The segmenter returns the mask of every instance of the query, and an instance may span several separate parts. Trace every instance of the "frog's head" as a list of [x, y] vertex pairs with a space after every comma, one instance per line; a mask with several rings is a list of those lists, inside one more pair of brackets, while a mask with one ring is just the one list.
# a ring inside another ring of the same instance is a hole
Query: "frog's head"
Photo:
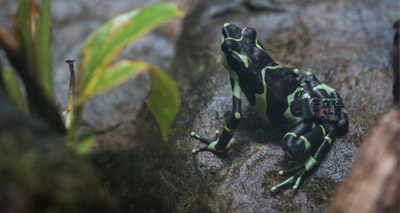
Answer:
[[230, 23], [225, 23], [222, 30], [221, 41], [221, 54], [222, 62], [225, 68], [236, 73], [239, 77], [245, 75], [251, 75], [255, 76], [257, 72], [255, 71], [261, 66], [265, 66], [265, 63], [272, 61], [269, 56], [265, 53], [264, 48], [258, 40], [256, 35], [256, 31], [252, 28], [248, 27], [240, 28]]

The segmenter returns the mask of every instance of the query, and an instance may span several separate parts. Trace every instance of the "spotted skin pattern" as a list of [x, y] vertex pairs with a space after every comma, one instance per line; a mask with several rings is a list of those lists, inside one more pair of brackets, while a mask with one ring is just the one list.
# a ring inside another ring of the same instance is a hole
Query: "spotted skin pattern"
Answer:
[[[288, 170], [278, 172], [282, 175], [292, 174], [288, 179], [270, 189], [273, 193], [283, 186], [291, 184], [293, 189], [297, 189], [307, 173], [321, 162], [329, 151], [335, 138], [344, 135], [348, 130], [348, 119], [347, 112], [338, 93], [332, 88], [321, 82], [309, 72], [297, 80], [300, 71], [296, 68], [285, 67], [276, 63], [265, 51], [264, 46], [257, 40], [256, 31], [248, 26], [242, 29], [230, 23], [226, 23], [222, 29], [221, 44], [221, 58], [224, 66], [230, 74], [230, 81], [233, 93], [232, 99], [233, 107], [231, 115], [221, 133], [217, 131], [215, 140], [209, 140], [191, 131], [192, 137], [206, 144], [206, 146], [193, 149], [192, 154], [204, 151], [223, 152], [229, 149], [234, 141], [233, 135], [242, 117], [241, 110], [241, 104], [242, 92], [246, 97], [251, 107], [267, 124], [280, 125], [284, 124], [289, 126], [289, 130], [282, 138], [281, 145], [286, 156], [295, 161], [301, 157], [306, 156], [306, 162]], [[305, 113], [311, 99], [332, 99], [337, 101], [340, 108], [337, 120], [329, 120], [322, 117]]]

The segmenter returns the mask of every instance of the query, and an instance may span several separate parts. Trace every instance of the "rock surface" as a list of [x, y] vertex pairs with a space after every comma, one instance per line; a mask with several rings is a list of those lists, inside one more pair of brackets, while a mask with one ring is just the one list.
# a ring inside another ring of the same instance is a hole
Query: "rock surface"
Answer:
[[[369, 1], [354, 0], [318, 1], [309, 0], [299, 1], [289, 0], [279, 4], [269, 1], [244, 0], [236, 1], [220, 0], [216, 1], [206, 0], [199, 3], [184, 19], [182, 33], [178, 40], [168, 29], [178, 25], [170, 25], [152, 32], [127, 49], [122, 56], [143, 59], [168, 70], [169, 74], [177, 81], [181, 96], [181, 109], [172, 127], [168, 143], [162, 142], [156, 122], [147, 108], [141, 106], [148, 87], [147, 77], [143, 76], [95, 98], [86, 105], [84, 118], [89, 127], [98, 134], [102, 152], [93, 153], [91, 157], [104, 183], [118, 200], [120, 212], [143, 211], [226, 212], [321, 212], [325, 210], [335, 192], [337, 185], [342, 181], [353, 161], [359, 146], [381, 114], [389, 109], [392, 102], [391, 90], [393, 81], [390, 71], [390, 50], [392, 43], [392, 23], [398, 19], [399, 6], [397, 0]], [[272, 195], [267, 189], [285, 179], [277, 174], [285, 162], [279, 141], [284, 132], [283, 128], [265, 126], [254, 114], [243, 107], [244, 118], [235, 134], [236, 142], [228, 153], [222, 156], [209, 153], [191, 154], [191, 148], [203, 145], [189, 138], [189, 133], [193, 130], [204, 136], [213, 137], [215, 130], [221, 130], [230, 114], [231, 106], [231, 94], [228, 75], [220, 63], [219, 50], [220, 31], [225, 22], [231, 22], [241, 27], [251, 26], [257, 30], [258, 37], [272, 58], [284, 65], [298, 67], [304, 72], [309, 69], [321, 80], [338, 90], [348, 110], [350, 118], [350, 129], [348, 135], [336, 140], [330, 152], [318, 170], [302, 184], [297, 192], [287, 189]], [[113, 4], [106, 1], [64, 1], [52, 0], [53, 32], [53, 64], [57, 103], [65, 107], [68, 81], [67, 67], [64, 63], [65, 59], [77, 58], [80, 47], [90, 32], [114, 15], [156, 1], [119, 1]], [[15, 8], [11, 0], [0, 0], [8, 8]], [[180, 1], [191, 7], [197, 4], [188, 1]]]
[[344, 182], [339, 188], [329, 208], [326, 212], [330, 213], [339, 212], [368, 212], [372, 213], [377, 212], [399, 212], [399, 197], [400, 175], [399, 164], [400, 148], [399, 144], [400, 132], [400, 109], [398, 104], [395, 104], [390, 111], [381, 118], [378, 124], [364, 142], [358, 154], [355, 162]]
[[[392, 40], [392, 22], [397, 19], [398, 3], [389, 0], [376, 3], [369, 1], [336, 1], [332, 3], [313, 1], [291, 1], [257, 10], [239, 1], [232, 3], [228, 1], [204, 1], [185, 18], [182, 36], [177, 43], [177, 54], [169, 72], [179, 84], [182, 101], [182, 107], [172, 129], [169, 143], [161, 143], [156, 123], [145, 107], [135, 122], [140, 123], [140, 129], [128, 124], [107, 134], [131, 139], [138, 145], [131, 149], [93, 154], [93, 161], [102, 173], [102, 178], [120, 200], [121, 211], [179, 211], [196, 212], [201, 211], [222, 212], [227, 211], [250, 212], [321, 212], [325, 210], [333, 195], [338, 184], [342, 181], [353, 161], [360, 144], [381, 114], [389, 109], [392, 102], [390, 64], [389, 54]], [[276, 174], [282, 167], [284, 156], [278, 142], [285, 131], [281, 128], [267, 127], [250, 111], [244, 110], [244, 118], [235, 134], [236, 142], [224, 157], [210, 153], [190, 154], [191, 147], [202, 145], [189, 137], [188, 133], [193, 130], [211, 138], [216, 130], [221, 130], [231, 110], [231, 95], [227, 72], [221, 67], [219, 55], [219, 38], [221, 27], [226, 22], [232, 22], [239, 26], [252, 26], [257, 30], [258, 36], [272, 57], [284, 65], [300, 67], [302, 71], [311, 70], [321, 80], [337, 89], [342, 97], [350, 115], [350, 130], [346, 136], [337, 140], [319, 169], [301, 185], [297, 192], [287, 189], [272, 195], [267, 189], [285, 179]]]

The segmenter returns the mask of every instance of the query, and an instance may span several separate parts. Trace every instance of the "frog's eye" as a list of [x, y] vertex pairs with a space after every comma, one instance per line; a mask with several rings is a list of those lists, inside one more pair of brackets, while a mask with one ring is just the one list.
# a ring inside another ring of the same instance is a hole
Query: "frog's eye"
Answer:
[[242, 35], [246, 38], [251, 45], [255, 45], [256, 36], [256, 32], [255, 29], [248, 27], [243, 34], [245, 35]]
[[[226, 47], [226, 50], [233, 49], [231, 50], [239, 51], [239, 43], [237, 41], [230, 39], [228, 39], [224, 41], [222, 45], [223, 46], [225, 45]], [[225, 48], [225, 47], [221, 47], [221, 48]]]
[[245, 32], [244, 33], [244, 34], [251, 44], [254, 44], [258, 49], [263, 50], [264, 50], [264, 49], [263, 45], [259, 42], [257, 38], [257, 34], [254, 28], [249, 28], [251, 27], [247, 28]]
[[256, 37], [256, 32], [254, 28], [248, 27], [247, 27], [244, 33], [244, 36], [248, 38], [249, 38], [249, 39], [254, 41]]

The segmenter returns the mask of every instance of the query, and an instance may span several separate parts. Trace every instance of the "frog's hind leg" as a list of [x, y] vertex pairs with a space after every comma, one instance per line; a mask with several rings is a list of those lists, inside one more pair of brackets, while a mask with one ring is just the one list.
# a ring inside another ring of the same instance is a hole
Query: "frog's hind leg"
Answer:
[[[301, 77], [299, 80], [300, 83], [306, 92], [321, 99], [326, 98], [331, 98], [339, 100], [340, 107], [341, 109], [339, 113], [339, 119], [336, 124], [330, 123], [325, 120], [324, 123], [329, 126], [330, 130], [326, 136], [329, 140], [331, 145], [333, 139], [337, 137], [345, 134], [348, 130], [349, 125], [347, 111], [339, 94], [336, 90], [329, 86], [325, 84], [320, 82], [315, 75], [311, 74], [311, 72], [306, 72], [306, 75]], [[328, 147], [323, 144], [321, 146]]]
[[284, 151], [286, 155], [287, 156], [291, 158], [296, 158], [304, 152], [304, 146], [297, 144], [296, 144], [295, 140], [300, 136], [301, 136], [310, 131], [313, 127], [315, 125], [311, 119], [302, 119], [293, 125], [293, 126], [282, 138], [282, 146]]
[[300, 83], [304, 90], [309, 93], [312, 94], [321, 99], [324, 98], [333, 98], [339, 100], [339, 101], [341, 108], [339, 115], [340, 118], [336, 126], [337, 128], [337, 133], [336, 133], [338, 136], [343, 135], [348, 131], [348, 127], [349, 125], [347, 111], [338, 92], [336, 90], [329, 86], [325, 84], [320, 82], [311, 72], [307, 72], [305, 76], [302, 76], [299, 80]]
[[305, 92], [311, 95], [311, 97], [316, 97], [321, 99], [328, 98], [333, 98], [339, 100], [341, 110], [339, 113], [339, 120], [335, 122], [324, 120], [326, 119], [313, 118], [313, 120], [320, 120], [321, 125], [312, 128], [312, 130], [306, 133], [301, 135], [288, 133], [283, 139], [283, 148], [289, 157], [296, 158], [307, 151], [312, 150], [312, 154], [304, 164], [298, 167], [285, 171], [279, 171], [281, 175], [289, 173], [295, 173], [295, 174], [283, 182], [271, 188], [271, 191], [274, 192], [283, 186], [294, 183], [293, 189], [297, 189], [304, 175], [308, 173], [313, 168], [318, 165], [325, 157], [329, 151], [332, 144], [335, 138], [347, 132], [348, 126], [348, 119], [346, 110], [338, 93], [332, 88], [325, 84], [320, 82], [316, 77], [309, 72], [307, 72], [305, 76], [301, 77], [299, 81]]
[[286, 155], [291, 158], [296, 159], [313, 148], [317, 147], [325, 136], [326, 136], [326, 130], [327, 126], [321, 125], [316, 126], [313, 122], [312, 125], [315, 128], [311, 128], [306, 132], [302, 134], [297, 134], [293, 132], [290, 132], [285, 135], [282, 142], [282, 147], [284, 150]]
[[328, 152], [333, 140], [334, 136], [334, 127], [328, 124], [319, 125], [315, 127], [311, 130], [302, 135], [292, 134], [290, 132], [284, 136], [282, 146], [285, 152], [288, 157], [296, 159], [303, 154], [311, 150], [316, 150], [313, 155], [309, 157], [305, 163], [285, 171], [280, 171], [279, 174], [281, 175], [293, 173], [295, 174], [293, 175], [283, 182], [271, 188], [271, 191], [274, 192], [280, 188], [286, 185], [294, 183], [293, 189], [297, 189], [303, 178], [311, 169], [319, 164]]
[[[295, 174], [283, 182], [271, 188], [272, 193], [273, 192], [286, 185], [294, 183], [293, 189], [297, 189], [303, 178], [308, 172], [322, 161], [328, 152], [334, 140], [341, 131], [340, 128], [340, 122], [344, 123], [346, 127], [347, 117], [346, 111], [342, 110], [340, 116], [339, 125], [336, 125], [328, 121], [321, 120], [322, 124], [314, 127], [309, 131], [301, 135], [288, 133], [283, 139], [283, 143], [282, 146], [287, 156], [295, 159], [306, 152], [312, 150], [313, 154], [307, 160], [304, 164], [286, 171], [278, 172], [282, 175], [290, 173], [295, 173]], [[322, 83], [313, 75], [308, 71], [305, 76], [301, 77], [299, 81], [305, 92], [309, 93], [313, 97], [317, 97], [321, 99], [326, 98], [335, 98], [339, 99], [343, 109], [344, 107], [338, 94], [334, 89]], [[319, 119], [315, 118], [314, 120]]]

